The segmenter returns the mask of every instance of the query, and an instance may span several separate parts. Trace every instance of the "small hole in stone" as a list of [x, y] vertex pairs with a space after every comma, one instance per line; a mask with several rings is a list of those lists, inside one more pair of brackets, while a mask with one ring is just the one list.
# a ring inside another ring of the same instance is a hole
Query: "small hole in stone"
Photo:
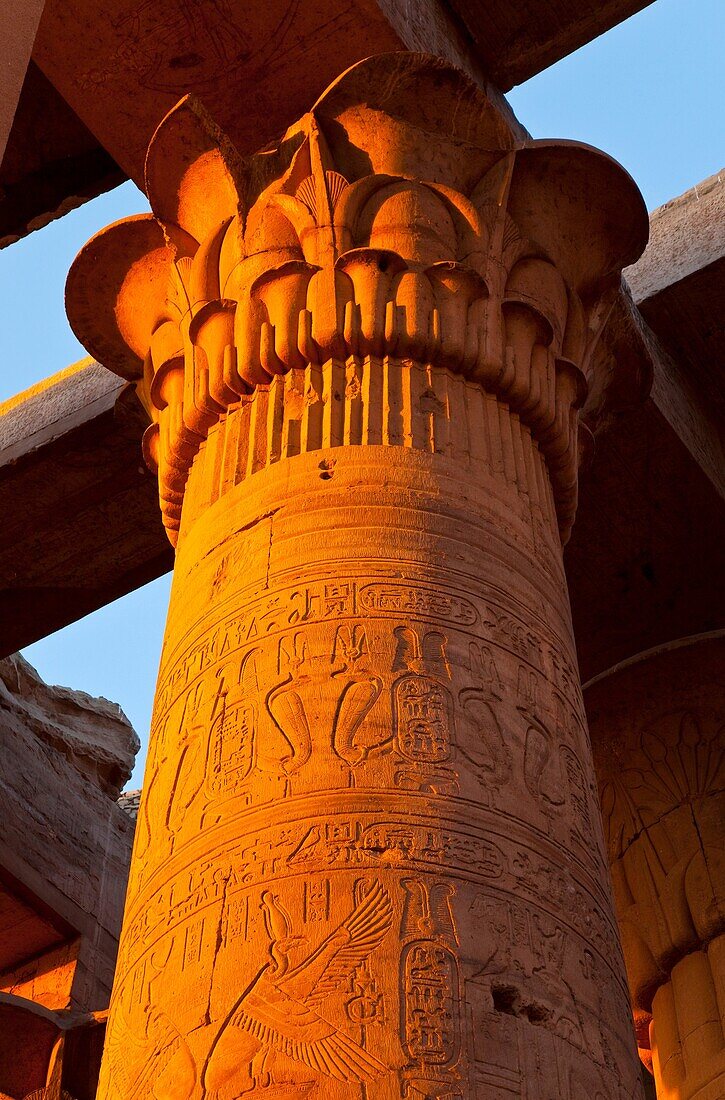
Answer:
[[493, 1006], [495, 1011], [502, 1013], [516, 1016], [519, 997], [519, 992], [515, 987], [501, 986], [493, 986], [492, 990]]
[[389, 260], [387, 256], [379, 256], [377, 261], [377, 265], [380, 272], [384, 273], [387, 271], [389, 264]]
[[174, 70], [182, 70], [196, 67], [203, 62], [203, 58], [198, 53], [190, 52], [185, 54], [179, 55], [170, 59], [168, 63], [169, 67]]
[[552, 1015], [551, 1010], [540, 1004], [531, 1004], [524, 1009], [523, 1013], [529, 1020], [533, 1024], [544, 1024]]
[[322, 471], [319, 477], [323, 480], [328, 480], [332, 478], [333, 476], [332, 472], [326, 471]]

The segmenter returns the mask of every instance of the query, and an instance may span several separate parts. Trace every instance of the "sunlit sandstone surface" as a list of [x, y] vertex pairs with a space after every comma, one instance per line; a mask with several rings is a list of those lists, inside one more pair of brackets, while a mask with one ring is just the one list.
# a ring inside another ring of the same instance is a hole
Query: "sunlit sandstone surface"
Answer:
[[231, 1100], [240, 1096], [380, 1100], [503, 1098], [630, 1100], [642, 1093], [562, 564], [562, 545], [575, 518], [578, 467], [606, 410], [609, 391], [627, 383], [597, 345], [624, 267], [638, 257], [647, 239], [647, 215], [631, 178], [603, 154], [575, 143], [520, 142], [497, 106], [448, 64], [416, 55], [388, 55], [348, 69], [274, 149], [243, 159], [194, 100], [184, 99], [163, 122], [148, 149], [146, 184], [154, 215], [120, 222], [91, 240], [74, 264], [67, 288], [68, 317], [92, 355], [137, 385], [151, 418], [144, 453], [158, 474], [161, 511], [178, 554], [99, 1091], [100, 1099]]

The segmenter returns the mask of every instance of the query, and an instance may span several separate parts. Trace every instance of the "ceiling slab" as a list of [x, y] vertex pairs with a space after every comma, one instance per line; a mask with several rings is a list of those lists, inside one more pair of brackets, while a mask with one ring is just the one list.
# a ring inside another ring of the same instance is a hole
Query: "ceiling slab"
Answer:
[[174, 560], [161, 524], [155, 479], [144, 466], [139, 443], [147, 421], [133, 388], [89, 359], [0, 407], [0, 511], [5, 518], [0, 560], [0, 648], [4, 656], [85, 615], [169, 570]]
[[654, 0], [600, 0], [594, 3], [577, 0], [451, 0], [452, 5], [475, 43], [483, 66], [490, 78], [504, 91], [526, 80], [649, 5]]
[[[243, 152], [254, 152], [284, 131], [344, 68], [371, 54], [401, 49], [437, 54], [458, 65], [495, 97], [644, 7], [647, 0], [427, 0], [268, 0], [260, 5], [245, 0], [46, 0], [32, 55], [45, 80], [30, 66], [9, 139], [7, 159], [0, 167], [0, 247], [130, 176], [141, 186], [146, 146], [162, 117], [187, 92], [195, 93]], [[14, 112], [20, 85], [8, 99]]]

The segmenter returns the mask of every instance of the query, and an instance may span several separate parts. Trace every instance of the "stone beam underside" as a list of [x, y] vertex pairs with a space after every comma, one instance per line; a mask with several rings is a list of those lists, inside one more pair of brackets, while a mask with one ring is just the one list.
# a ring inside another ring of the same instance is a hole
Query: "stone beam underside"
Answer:
[[[157, 0], [153, 5], [123, 0], [48, 0], [0, 175], [0, 245], [6, 244], [121, 181], [125, 173], [140, 181], [145, 147], [164, 114], [185, 92], [194, 91], [239, 147], [252, 152], [283, 131], [343, 67], [374, 53], [405, 49], [438, 54], [460, 66], [495, 96], [490, 80], [504, 90], [528, 78], [647, 5], [648, 0], [556, 0], [450, 0], [327, 0], [323, 7], [311, 1], [272, 0], [264, 5], [218, 4], [209, 0]], [[236, 110], [241, 95], [248, 109]]]
[[169, 570], [173, 559], [158, 514], [155, 478], [147, 471], [139, 452], [146, 418], [133, 390], [89, 359], [0, 407], [0, 507], [5, 521], [0, 550], [0, 650], [6, 655], [73, 621]]

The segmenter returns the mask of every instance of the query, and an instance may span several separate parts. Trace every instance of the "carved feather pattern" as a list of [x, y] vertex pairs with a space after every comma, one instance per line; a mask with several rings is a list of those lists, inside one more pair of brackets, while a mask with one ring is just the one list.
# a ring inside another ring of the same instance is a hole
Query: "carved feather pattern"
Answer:
[[326, 959], [326, 965], [307, 995], [308, 1003], [317, 1003], [343, 986], [353, 973], [381, 943], [392, 923], [392, 906], [389, 895], [380, 883], [376, 883], [348, 917], [324, 942], [316, 952], [286, 976], [284, 986], [294, 994], [300, 987], [301, 981], [310, 974], [317, 960]]
[[334, 171], [327, 171], [326, 176], [328, 191], [332, 208], [334, 210], [343, 192], [348, 186], [348, 182], [342, 174]]
[[[296, 192], [296, 196], [307, 208], [315, 219], [318, 219], [316, 182], [314, 176], [310, 175], [303, 180]], [[348, 186], [348, 182], [342, 174], [334, 171], [326, 171], [325, 178], [331, 206], [333, 212], [341, 195]]]
[[156, 1088], [172, 1088], [162, 1094], [174, 1100], [187, 1100], [196, 1082], [196, 1070], [194, 1060], [184, 1039], [169, 1018], [163, 1012], [153, 1012], [149, 1020], [148, 1036], [138, 1036], [118, 1013], [115, 1027], [109, 1031], [106, 1043], [107, 1056], [111, 1067], [111, 1079], [120, 1085], [124, 1095], [138, 1097], [157, 1096]]
[[316, 188], [314, 176], [307, 176], [299, 186], [296, 192], [296, 196], [307, 208], [314, 218], [316, 215]]
[[227, 1024], [245, 1030], [262, 1045], [267, 1045], [337, 1080], [369, 1080], [387, 1071], [387, 1066], [318, 1014], [313, 1007], [330, 994], [340, 989], [354, 972], [381, 943], [392, 924], [393, 911], [390, 896], [380, 882], [376, 882], [344, 921], [296, 968], [277, 978], [266, 966], [231, 1013]]
[[[45, 1086], [26, 1094], [24, 1100], [50, 1100], [51, 1094], [49, 1087]], [[73, 1097], [64, 1088], [59, 1095], [59, 1100], [73, 1100]], [[1, 1098], [6, 1094], [0, 1094]]]

